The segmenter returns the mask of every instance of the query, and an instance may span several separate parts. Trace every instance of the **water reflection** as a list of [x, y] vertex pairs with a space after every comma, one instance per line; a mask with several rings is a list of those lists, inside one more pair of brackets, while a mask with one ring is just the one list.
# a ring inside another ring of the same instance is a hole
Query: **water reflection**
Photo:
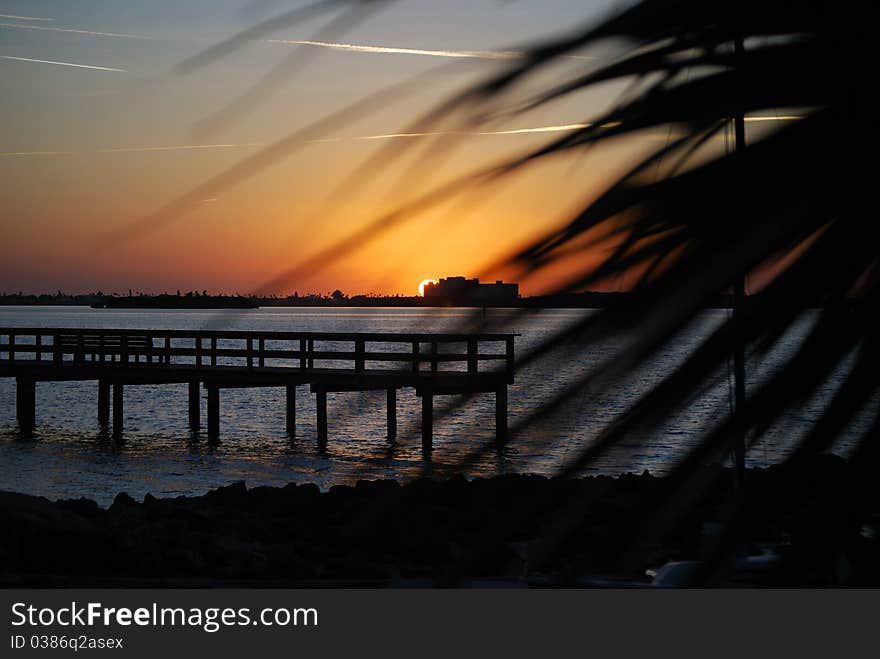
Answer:
[[[305, 385], [297, 389], [297, 425], [295, 437], [285, 431], [284, 388], [222, 390], [221, 397], [221, 443], [210, 446], [204, 432], [189, 430], [187, 415], [187, 385], [146, 385], [125, 387], [125, 432], [120, 442], [97, 422], [97, 385], [91, 382], [37, 384], [37, 430], [31, 439], [18, 435], [14, 407], [14, 380], [0, 381], [0, 488], [56, 498], [86, 496], [106, 504], [123, 489], [139, 499], [149, 491], [158, 497], [200, 493], [235, 480], [245, 480], [250, 485], [313, 481], [323, 488], [361, 478], [410, 478], [421, 474], [424, 466], [419, 436], [420, 403], [411, 389], [398, 393], [398, 439], [388, 442], [384, 392], [328, 393], [329, 442], [323, 452], [316, 443], [315, 400]], [[209, 310], [97, 310], [67, 307], [0, 307], [0, 326], [189, 329], [223, 323], [218, 329], [401, 332], [453, 330], [468, 317], [468, 311], [452, 309], [396, 309], [272, 308], [219, 314]], [[514, 437], [506, 447], [486, 452], [467, 470], [471, 476], [516, 471], [551, 473], [583, 442], [591, 439], [641, 392], [656, 383], [726, 316], [724, 311], [707, 311], [676, 345], [636, 373], [584, 398], [565, 415], [536, 428], [528, 437]], [[590, 469], [591, 473], [662, 472], [677, 450], [694, 439], [729, 402], [728, 374], [722, 371], [702, 395], [664, 425], [607, 455]], [[456, 463], [494, 436], [494, 396], [478, 394], [443, 416], [439, 410], [453, 401], [438, 397], [432, 469], [439, 470]], [[589, 353], [560, 350], [539, 365], [522, 370], [510, 390], [510, 425], [540, 402], [551, 397], [562, 380], [574, 378], [599, 362], [615, 345], [599, 346]], [[794, 435], [819, 413], [840, 380], [835, 375], [811, 402], [770, 430], [761, 445], [749, 455], [752, 464], [765, 464], [783, 457]], [[499, 309], [488, 314], [513, 321], [518, 353], [590, 312], [562, 309], [524, 316]], [[749, 370], [753, 382], [766, 375], [807, 328], [806, 322]], [[863, 415], [867, 419], [880, 408], [876, 400]]]

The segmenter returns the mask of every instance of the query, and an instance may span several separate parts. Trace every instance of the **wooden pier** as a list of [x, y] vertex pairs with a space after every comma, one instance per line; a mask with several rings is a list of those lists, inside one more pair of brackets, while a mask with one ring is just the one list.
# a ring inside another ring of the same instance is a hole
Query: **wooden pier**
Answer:
[[124, 418], [124, 387], [134, 385], [188, 383], [188, 420], [194, 430], [201, 426], [200, 390], [203, 386], [207, 395], [207, 435], [211, 442], [220, 438], [220, 390], [247, 387], [286, 387], [286, 431], [295, 435], [296, 415], [296, 387], [307, 385], [315, 396], [318, 446], [327, 446], [327, 392], [386, 390], [388, 439], [397, 438], [397, 397], [399, 389], [412, 388], [422, 401], [422, 451], [430, 453], [433, 443], [433, 396], [475, 393], [494, 393], [496, 402], [496, 436], [499, 442], [506, 442], [508, 386], [514, 382], [514, 334], [340, 333], [41, 328], [0, 328], [0, 377], [16, 377], [16, 413], [21, 432], [33, 432], [36, 419], [36, 382], [97, 380], [97, 416], [100, 424], [111, 425], [114, 436], [122, 435]]

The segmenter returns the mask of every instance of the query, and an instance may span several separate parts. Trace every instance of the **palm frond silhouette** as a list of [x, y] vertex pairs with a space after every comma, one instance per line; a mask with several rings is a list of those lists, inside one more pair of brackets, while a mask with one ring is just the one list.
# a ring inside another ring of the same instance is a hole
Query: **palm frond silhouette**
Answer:
[[[626, 91], [612, 107], [514, 158], [433, 191], [369, 225], [370, 235], [393, 229], [409, 212], [457, 190], [504, 179], [536, 164], [659, 131], [669, 136], [595, 197], [500, 263], [526, 281], [563, 260], [576, 264], [556, 293], [581, 291], [621, 275], [635, 282], [627, 298], [550, 338], [519, 360], [526, 365], [556, 350], [585, 350], [607, 336], [623, 337], [621, 350], [563, 387], [510, 429], [513, 437], [528, 443], [529, 429], [550, 415], [562, 414], [609, 378], [633, 369], [673, 343], [702, 311], [752, 277], [761, 285], [676, 368], [575, 453], [560, 475], [575, 475], [606, 452], [657, 425], [697, 396], [740, 349], [754, 362], [771, 352], [796, 322], [808, 321], [809, 331], [766, 379], [751, 383], [745, 401], [734, 410], [720, 410], [714, 427], [679, 452], [664, 495], [642, 503], [652, 524], [632, 530], [631, 546], [648, 543], [689, 513], [725, 472], [704, 470], [707, 463], [727, 455], [735, 439], [746, 436], [749, 446], [758, 445], [765, 430], [810, 399], [834, 372], [843, 376], [815, 423], [797, 429], [786, 463], [797, 464], [831, 449], [859, 415], [873, 414], [850, 449], [848, 470], [861, 483], [880, 463], [878, 416], [878, 259], [873, 162], [878, 144], [876, 109], [871, 100], [877, 3], [860, 0], [702, 2], [698, 0], [642, 0], [604, 20], [531, 47], [518, 59], [413, 123], [408, 129], [442, 128], [457, 140], [612, 83], [626, 84]], [[719, 518], [726, 529], [695, 580], [710, 580], [787, 482], [784, 467], [735, 492]], [[565, 541], [589, 501], [581, 499], [550, 520], [535, 564]], [[737, 115], [755, 123], [743, 149], [724, 148]], [[449, 134], [427, 140], [423, 163], [450, 146]], [[619, 54], [609, 61], [576, 56], [611, 43]], [[396, 157], [413, 142], [388, 147], [377, 159]], [[563, 78], [543, 74], [560, 61], [566, 64]], [[857, 521], [874, 511], [866, 509], [848, 513]], [[351, 241], [341, 241], [338, 254], [345, 254]], [[541, 227], [556, 218], [540, 218]]]
[[[452, 111], [472, 122], [524, 113], [611, 81], [634, 81], [626, 97], [601, 116], [584, 118], [583, 126], [507, 163], [506, 173], [615, 139], [632, 138], [651, 130], [675, 128], [673, 136], [568, 219], [510, 257], [524, 277], [578, 254], [584, 263], [558, 291], [578, 291], [617, 275], [639, 275], [628, 300], [584, 321], [565, 337], [553, 337], [538, 351], [549, 350], [564, 339], [586, 349], [594, 339], [613, 333], [633, 337], [625, 351], [609, 362], [606, 369], [629, 369], [668, 345], [699, 312], [754, 273], [764, 271], [767, 285], [748, 297], [740, 312], [716, 329], [678, 368], [632, 405], [572, 459], [564, 473], [573, 475], [612, 447], [653, 426], [693, 398], [739, 347], [760, 360], [811, 307], [819, 309], [804, 340], [767, 379], [753, 387], [741, 408], [722, 417], [694, 448], [683, 450], [671, 482], [688, 496], [667, 498], [657, 519], [672, 524], [709, 486], [698, 467], [727, 451], [735, 438], [745, 433], [755, 445], [769, 426], [809, 399], [837, 368], [846, 373], [815, 425], [799, 429], [788, 461], [793, 463], [829, 449], [859, 413], [876, 406], [878, 386], [877, 341], [878, 248], [872, 239], [874, 195], [862, 157], [877, 146], [877, 129], [868, 89], [871, 36], [865, 27], [876, 19], [876, 8], [867, 2], [771, 2], [707, 3], [684, 0], [644, 0], [599, 24], [533, 48], [526, 59], [457, 98]], [[564, 55], [614, 39], [628, 44], [620, 58], [548, 86], [538, 82], [539, 91], [524, 101], [516, 99], [516, 88], [539, 77], [542, 70]], [[786, 118], [750, 138], [743, 150], [706, 149], [724, 137], [736, 115], [765, 118], [786, 114]], [[574, 402], [605, 374], [590, 371], [558, 393], [556, 399], [519, 424], [519, 433], [549, 413]], [[851, 455], [853, 467], [868, 474], [877, 465], [877, 419], [865, 429]], [[753, 491], [742, 497], [728, 519], [731, 530], [739, 529], [762, 496]], [[589, 257], [603, 240], [616, 246], [597, 267]], [[776, 486], [772, 481], [762, 482], [764, 496]]]

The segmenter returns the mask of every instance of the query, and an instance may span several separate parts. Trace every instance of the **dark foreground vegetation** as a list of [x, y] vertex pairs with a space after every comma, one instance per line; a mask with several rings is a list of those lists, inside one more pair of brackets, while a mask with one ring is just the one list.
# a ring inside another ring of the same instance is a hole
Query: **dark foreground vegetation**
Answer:
[[[322, 492], [314, 485], [246, 488], [244, 483], [231, 484], [198, 497], [136, 501], [123, 492], [107, 510], [88, 499], [56, 501], [13, 493], [0, 492], [0, 580], [5, 586], [128, 585], [315, 585], [408, 586], [480, 585], [561, 586], [651, 585], [650, 573], [670, 561], [696, 561], [666, 585], [688, 585], [694, 579], [713, 585], [793, 586], [880, 586], [880, 499], [876, 479], [855, 475], [843, 460], [826, 456], [805, 464], [749, 471], [747, 485], [737, 494], [749, 524], [737, 527], [726, 511], [732, 509], [730, 473], [707, 467], [704, 474], [716, 483], [700, 501], [681, 508], [686, 513], [663, 535], [652, 537], [650, 531], [675, 484], [649, 474], [564, 480], [514, 474], [470, 481], [459, 476], [443, 482], [421, 479], [402, 486], [394, 481], [364, 481]], [[718, 522], [732, 522], [733, 537]]]

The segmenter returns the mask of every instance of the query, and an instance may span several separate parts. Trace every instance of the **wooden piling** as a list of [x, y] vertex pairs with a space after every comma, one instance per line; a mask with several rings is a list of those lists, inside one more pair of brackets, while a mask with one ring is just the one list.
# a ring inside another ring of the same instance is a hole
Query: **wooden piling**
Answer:
[[35, 382], [33, 378], [16, 377], [16, 405], [17, 419], [20, 430], [24, 433], [31, 433], [35, 427], [35, 411], [36, 397]]
[[296, 416], [296, 385], [286, 385], [286, 430], [289, 435], [295, 436]]
[[219, 441], [219, 387], [215, 385], [206, 385], [207, 391], [207, 417], [208, 437], [209, 441], [214, 442]]
[[389, 441], [395, 441], [397, 434], [397, 392], [396, 388], [387, 388], [387, 431]]
[[433, 445], [433, 393], [430, 389], [426, 388], [421, 392], [422, 402], [422, 421], [421, 426], [422, 452], [427, 455], [432, 451]]
[[496, 391], [496, 442], [500, 444], [506, 443], [508, 439], [508, 390], [507, 386], [501, 386]]
[[317, 426], [317, 436], [319, 447], [323, 448], [326, 447], [328, 435], [327, 422], [327, 392], [322, 388], [316, 388], [316, 404]]
[[123, 415], [124, 411], [123, 394], [123, 384], [118, 382], [112, 384], [112, 400], [113, 422], [113, 434], [117, 436], [121, 435], [123, 430]]
[[200, 427], [200, 383], [197, 381], [190, 381], [188, 384], [188, 409], [189, 425], [191, 429], [196, 430]]
[[476, 376], [478, 372], [478, 341], [474, 338], [470, 338], [467, 343], [467, 364], [468, 374], [471, 376]]
[[98, 422], [103, 426], [107, 426], [110, 421], [110, 383], [105, 380], [98, 380]]

